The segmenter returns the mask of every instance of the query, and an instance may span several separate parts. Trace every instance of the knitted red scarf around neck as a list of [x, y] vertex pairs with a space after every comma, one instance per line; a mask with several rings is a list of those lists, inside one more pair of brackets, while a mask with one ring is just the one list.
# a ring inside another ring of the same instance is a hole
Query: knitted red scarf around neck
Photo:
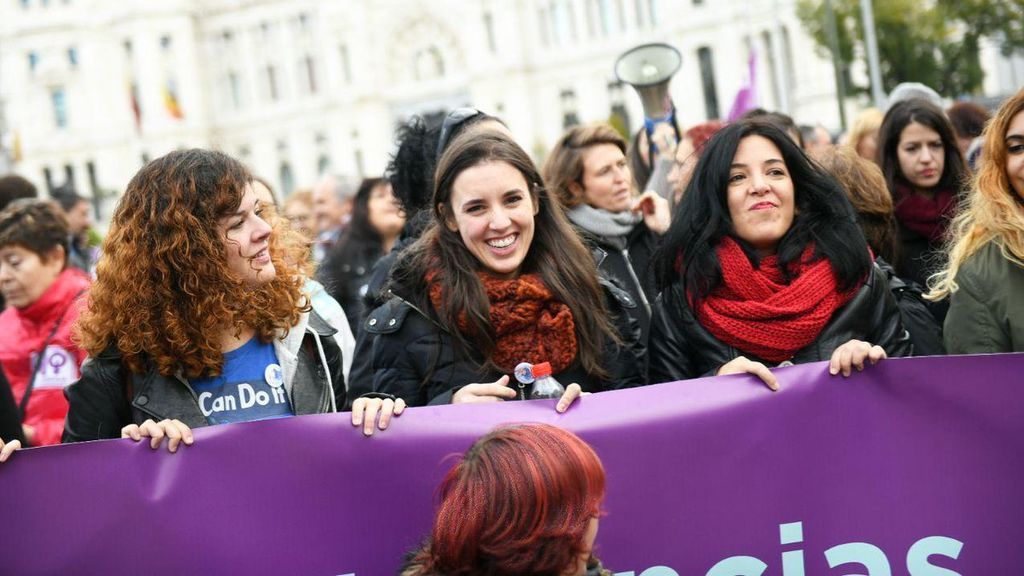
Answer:
[[725, 237], [716, 252], [722, 269], [722, 284], [696, 307], [700, 323], [721, 341], [743, 352], [771, 362], [780, 362], [792, 358], [795, 353], [815, 340], [835, 311], [851, 299], [859, 286], [844, 293], [840, 292], [830, 262], [824, 258], [812, 262], [814, 245], [807, 246], [798, 263], [790, 264], [794, 279], [787, 285], [776, 255], [763, 258], [758, 269], [754, 268], [749, 258], [732, 238]]
[[898, 221], [906, 228], [922, 236], [933, 242], [941, 241], [944, 237], [950, 221], [954, 216], [956, 205], [954, 192], [948, 189], [936, 190], [931, 198], [904, 185], [897, 185], [894, 211]]
[[[574, 318], [568, 306], [556, 299], [538, 274], [524, 274], [510, 280], [503, 280], [482, 272], [478, 274], [490, 302], [490, 321], [496, 336], [496, 345], [492, 353], [492, 362], [509, 375], [520, 362], [540, 363], [549, 361], [555, 374], [567, 369], [577, 356], [577, 343]], [[432, 272], [427, 275], [430, 299], [436, 310], [441, 308], [444, 288], [441, 281], [434, 282], [437, 275]], [[470, 339], [474, 337], [466, 313], [462, 311], [459, 315], [459, 330]]]

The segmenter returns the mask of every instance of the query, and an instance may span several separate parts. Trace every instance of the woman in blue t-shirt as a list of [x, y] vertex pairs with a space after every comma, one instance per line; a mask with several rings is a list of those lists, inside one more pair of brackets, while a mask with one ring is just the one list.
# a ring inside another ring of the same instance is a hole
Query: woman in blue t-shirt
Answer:
[[115, 212], [80, 328], [81, 344], [93, 357], [83, 368], [81, 379], [66, 390], [70, 406], [63, 442], [121, 437], [148, 438], [155, 449], [166, 436], [171, 453], [182, 443], [192, 444], [192, 427], [336, 411], [344, 405], [346, 392], [342, 350], [336, 328], [312, 311], [303, 289], [307, 248], [281, 220], [267, 218], [251, 174], [242, 164], [222, 153], [198, 149], [173, 152], [144, 166], [131, 181]]

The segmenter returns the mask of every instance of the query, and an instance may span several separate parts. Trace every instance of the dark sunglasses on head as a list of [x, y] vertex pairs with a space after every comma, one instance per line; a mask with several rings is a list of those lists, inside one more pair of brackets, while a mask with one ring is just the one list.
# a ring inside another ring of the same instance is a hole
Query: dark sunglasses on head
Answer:
[[441, 128], [435, 162], [439, 161], [442, 154], [446, 148], [453, 132], [457, 130], [463, 123], [470, 119], [484, 113], [474, 108], [462, 107], [452, 111], [446, 116]]

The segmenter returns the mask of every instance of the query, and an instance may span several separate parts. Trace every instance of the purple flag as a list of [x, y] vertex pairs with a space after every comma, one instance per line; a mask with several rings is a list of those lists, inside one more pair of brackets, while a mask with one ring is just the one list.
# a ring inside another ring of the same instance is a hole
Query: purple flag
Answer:
[[758, 105], [758, 98], [756, 81], [757, 61], [756, 51], [751, 48], [748, 60], [748, 68], [747, 75], [743, 84], [737, 93], [727, 118], [728, 122], [732, 122], [740, 118], [744, 113], [757, 107]]
[[552, 401], [415, 408], [394, 421], [392, 429], [366, 440], [348, 422], [348, 414], [311, 416], [199, 429], [195, 444], [174, 455], [123, 439], [22, 451], [0, 468], [0, 538], [4, 551], [0, 574], [285, 574], [377, 576], [396, 573], [402, 555], [430, 530], [438, 483], [457, 455], [497, 423], [547, 421], [575, 431], [596, 449], [607, 469], [608, 486], [596, 551], [607, 566], [626, 576], [834, 575], [845, 574], [975, 575], [1018, 574], [1020, 534], [1024, 534], [1024, 387], [1024, 354], [886, 360], [848, 378], [828, 376], [825, 362], [776, 370], [782, 390], [773, 393], [749, 375], [717, 377], [586, 396], [564, 415], [555, 414]]

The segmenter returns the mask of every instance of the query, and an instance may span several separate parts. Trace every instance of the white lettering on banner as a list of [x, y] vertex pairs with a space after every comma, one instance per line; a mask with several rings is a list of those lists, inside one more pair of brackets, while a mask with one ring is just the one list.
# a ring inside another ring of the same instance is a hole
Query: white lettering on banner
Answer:
[[[930, 556], [939, 556], [954, 560], [958, 558], [964, 544], [956, 539], [942, 536], [933, 536], [920, 539], [910, 546], [906, 556], [906, 563], [909, 576], [961, 576], [959, 572], [933, 565], [929, 561]], [[825, 551], [824, 555], [830, 568], [851, 564], [859, 565], [856, 572], [850, 573], [864, 576], [892, 576], [888, 559], [881, 549], [871, 544], [862, 542], [853, 542], [834, 546]], [[765, 562], [753, 556], [733, 556], [719, 561], [707, 572], [706, 576], [763, 576], [769, 567]], [[781, 576], [805, 576], [803, 550], [792, 550], [782, 553], [782, 567]], [[803, 543], [803, 522], [780, 524], [780, 543], [784, 546]], [[613, 576], [681, 576], [676, 570], [666, 566], [652, 566], [640, 572], [632, 571], [615, 572]], [[356, 576], [355, 572], [338, 576]]]
[[[79, 368], [78, 363], [74, 355], [59, 345], [48, 345], [45, 350], [33, 385], [34, 389], [42, 389], [63, 388], [73, 383], [79, 379]], [[34, 352], [30, 358], [31, 366], [35, 367], [39, 354]]]
[[[962, 576], [958, 572], [930, 564], [929, 557], [940, 556], [956, 560], [963, 547], [963, 543], [955, 539], [941, 536], [931, 536], [919, 540], [910, 546], [906, 556], [906, 563], [909, 576]], [[852, 542], [831, 547], [823, 553], [830, 568], [851, 564], [859, 565], [856, 574], [867, 576], [892, 576], [888, 559], [881, 549], [871, 544], [862, 542]], [[705, 576], [762, 576], [768, 568], [766, 562], [751, 556], [733, 556], [717, 562]], [[782, 576], [805, 576], [803, 550], [793, 550], [782, 553]], [[780, 541], [783, 546], [803, 543], [802, 522], [780, 524]], [[666, 566], [652, 566], [639, 573], [635, 571], [616, 572], [614, 576], [680, 576], [676, 570]], [[355, 576], [354, 572], [339, 576]]]
[[[961, 576], [958, 572], [933, 565], [929, 561], [930, 556], [940, 556], [955, 560], [959, 557], [963, 543], [955, 539], [941, 536], [931, 536], [919, 540], [911, 545], [906, 555], [906, 562], [909, 576]], [[830, 568], [856, 563], [867, 572], [858, 569], [856, 573], [868, 576], [891, 576], [892, 572], [887, 555], [877, 546], [864, 542], [853, 542], [836, 545], [823, 552]], [[734, 556], [719, 561], [707, 572], [705, 576], [762, 576], [769, 566], [760, 559], [749, 556]], [[790, 550], [782, 553], [782, 576], [805, 576], [803, 550]], [[780, 543], [784, 546], [803, 542], [803, 522], [780, 524]], [[626, 576], [632, 573], [619, 573], [615, 576]]]

